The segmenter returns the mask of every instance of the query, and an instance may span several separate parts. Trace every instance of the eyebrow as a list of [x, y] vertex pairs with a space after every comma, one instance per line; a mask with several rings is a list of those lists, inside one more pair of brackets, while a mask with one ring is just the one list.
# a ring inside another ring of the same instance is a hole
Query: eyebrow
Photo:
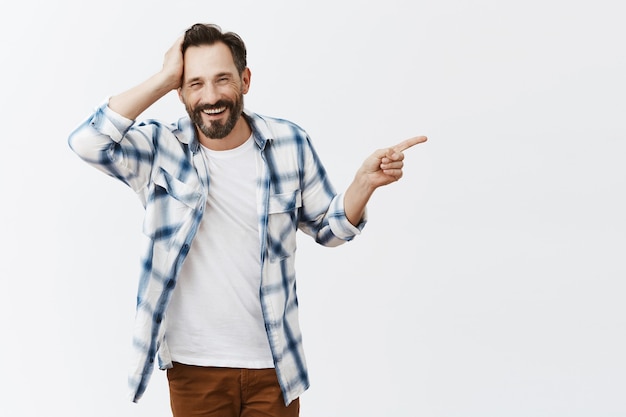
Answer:
[[[231, 77], [233, 76], [233, 73], [225, 71], [224, 71], [214, 75], [213, 79], [224, 77], [224, 76]], [[192, 83], [198, 81], [202, 81], [204, 77], [198, 76], [196, 76], [185, 81], [186, 84]]]
[[201, 77], [194, 77], [192, 78], [191, 78], [185, 81], [186, 84], [192, 83], [196, 81], [200, 81], [201, 79]]
[[214, 78], [220, 78], [226, 76], [231, 77], [233, 74], [230, 72], [223, 72], [216, 74]]

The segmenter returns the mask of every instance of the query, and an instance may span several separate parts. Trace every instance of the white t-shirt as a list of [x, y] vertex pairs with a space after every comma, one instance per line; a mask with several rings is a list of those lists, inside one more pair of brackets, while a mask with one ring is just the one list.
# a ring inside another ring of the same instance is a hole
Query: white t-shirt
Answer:
[[264, 323], [260, 300], [260, 247], [256, 201], [256, 164], [253, 137], [235, 149], [224, 151], [214, 151], [202, 147], [210, 178], [206, 210], [198, 231], [182, 268], [168, 308], [166, 338], [173, 361], [191, 365], [245, 368], [270, 368], [274, 366]]

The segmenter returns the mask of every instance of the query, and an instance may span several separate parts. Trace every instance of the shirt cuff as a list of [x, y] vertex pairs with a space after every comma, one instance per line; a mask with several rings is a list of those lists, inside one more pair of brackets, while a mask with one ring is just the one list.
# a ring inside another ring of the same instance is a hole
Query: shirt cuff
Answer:
[[338, 238], [348, 241], [359, 235], [367, 222], [367, 207], [362, 218], [358, 225], [353, 225], [346, 217], [344, 205], [344, 194], [340, 194], [336, 196], [331, 204], [331, 208], [330, 213], [332, 213], [329, 217], [329, 225], [334, 235]]
[[91, 125], [100, 133], [109, 137], [114, 141], [119, 143], [135, 122], [115, 112], [108, 107], [109, 97], [107, 97], [99, 106], [96, 110], [94, 115], [91, 121]]

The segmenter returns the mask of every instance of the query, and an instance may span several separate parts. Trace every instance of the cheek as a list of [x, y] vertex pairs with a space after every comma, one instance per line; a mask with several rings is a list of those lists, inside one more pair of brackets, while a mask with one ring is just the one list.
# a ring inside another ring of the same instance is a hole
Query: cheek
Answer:
[[201, 96], [199, 93], [191, 91], [187, 91], [182, 94], [179, 95], [181, 102], [187, 107], [193, 107], [200, 103], [199, 102], [201, 98]]
[[229, 91], [229, 95], [239, 96], [242, 92], [244, 87], [243, 84], [236, 82], [230, 82], [227, 87]]

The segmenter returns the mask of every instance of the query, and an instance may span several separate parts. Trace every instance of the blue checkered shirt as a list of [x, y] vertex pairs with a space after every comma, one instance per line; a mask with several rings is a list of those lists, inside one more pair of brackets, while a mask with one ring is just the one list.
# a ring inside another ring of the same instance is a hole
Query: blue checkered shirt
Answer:
[[[112, 111], [105, 102], [69, 136], [69, 145], [78, 156], [91, 165], [126, 184], [137, 193], [145, 209], [143, 232], [147, 238], [138, 290], [133, 343], [133, 360], [129, 375], [131, 401], [137, 402], [145, 391], [157, 357], [160, 370], [170, 368], [172, 363], [165, 338], [165, 315], [178, 275], [203, 216], [206, 203], [209, 180], [193, 126], [188, 117], [181, 118], [177, 123], [165, 124], [152, 119], [138, 124]], [[244, 116], [252, 129], [257, 151], [257, 206], [260, 243], [261, 281], [260, 296], [266, 331], [285, 404], [289, 404], [310, 386], [298, 318], [295, 272], [296, 229], [300, 229], [324, 246], [336, 246], [352, 239], [363, 229], [365, 219], [356, 228], [346, 218], [341, 194], [336, 193], [305, 131], [289, 121], [261, 116], [245, 109]]]

